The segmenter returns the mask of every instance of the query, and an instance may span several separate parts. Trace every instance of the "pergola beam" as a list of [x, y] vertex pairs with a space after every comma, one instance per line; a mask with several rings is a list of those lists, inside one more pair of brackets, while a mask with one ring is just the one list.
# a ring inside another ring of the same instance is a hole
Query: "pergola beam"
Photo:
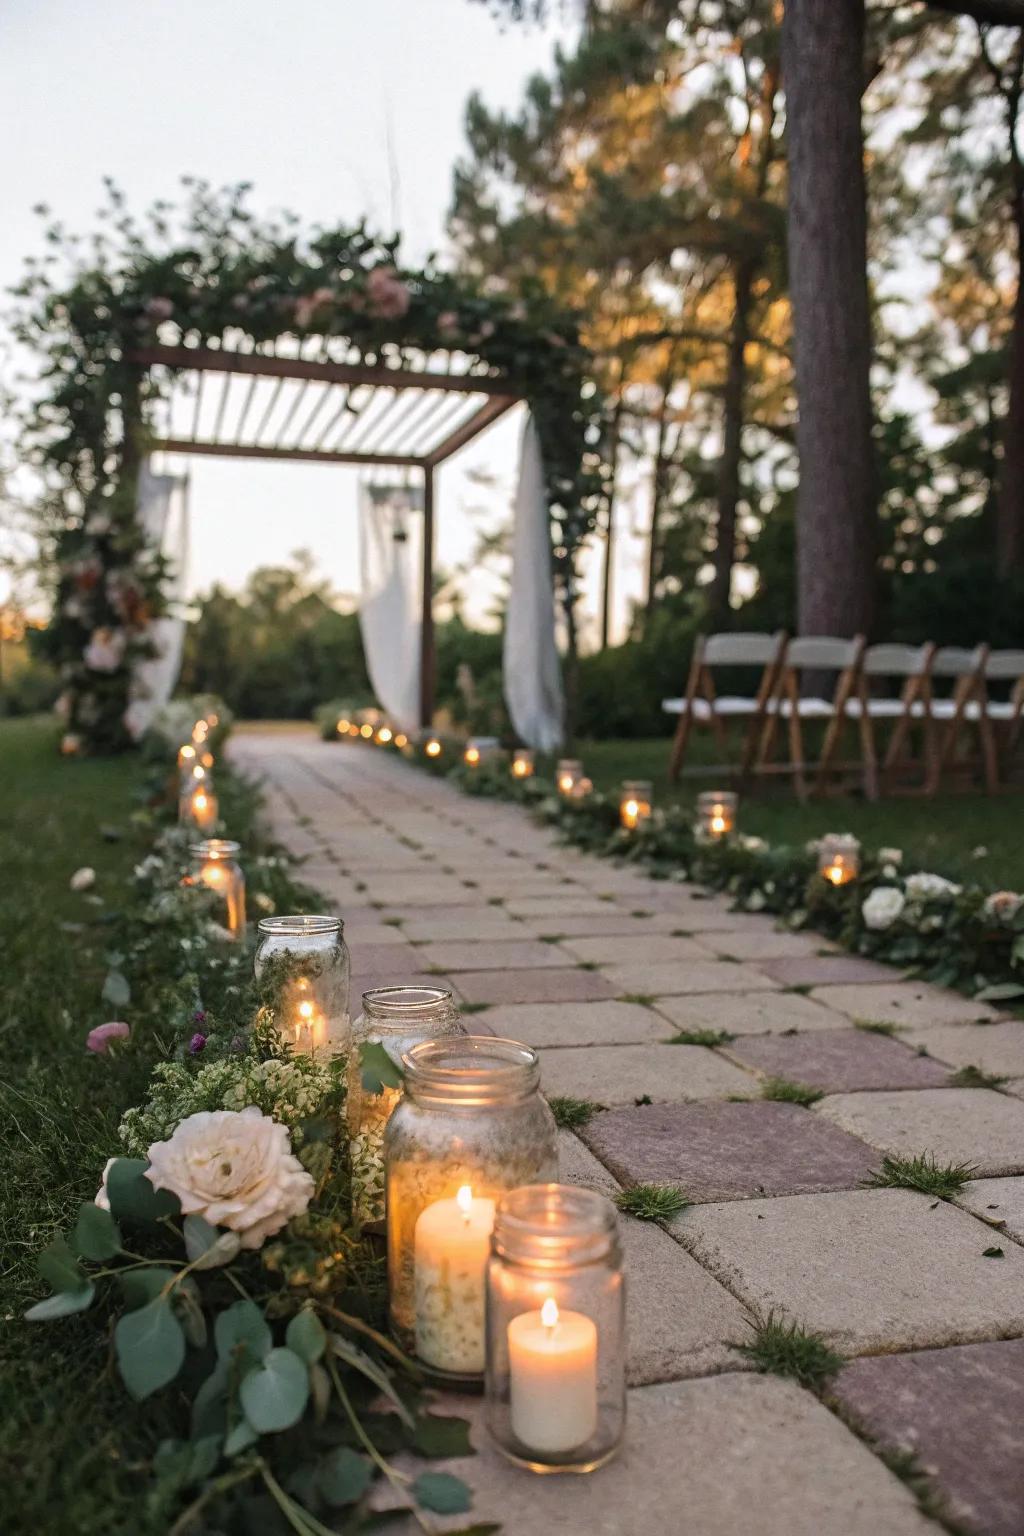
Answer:
[[173, 453], [260, 459], [274, 459], [368, 466], [386, 464], [402, 467], [427, 468], [427, 460], [420, 456], [369, 452], [365, 453], [296, 448], [285, 448], [253, 444], [223, 443], [185, 439], [165, 438], [150, 441], [150, 449]]
[[425, 456], [427, 462], [433, 467], [441, 463], [467, 444], [519, 402], [519, 397], [505, 393], [489, 400], [466, 422], [452, 433], [430, 453]]
[[376, 365], [321, 362], [204, 348], [155, 346], [130, 350], [125, 355], [126, 362], [142, 367], [165, 366], [181, 370], [214, 371], [349, 384], [386, 385], [395, 389], [415, 389], [457, 391], [466, 394], [478, 393], [515, 399], [523, 398], [509, 380], [474, 374], [442, 374]]

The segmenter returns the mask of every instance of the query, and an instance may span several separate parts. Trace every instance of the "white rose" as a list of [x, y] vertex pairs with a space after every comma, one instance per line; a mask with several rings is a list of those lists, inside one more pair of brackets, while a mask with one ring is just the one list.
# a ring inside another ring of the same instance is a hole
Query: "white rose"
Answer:
[[904, 884], [908, 898], [919, 900], [954, 898], [960, 894], [962, 887], [938, 875], [924, 872], [910, 875]]
[[70, 889], [75, 892], [82, 892], [88, 890], [95, 884], [96, 876], [94, 869], [90, 867], [82, 867], [74, 872], [69, 882]]
[[168, 1141], [155, 1143], [147, 1150], [150, 1166], [146, 1173], [155, 1188], [168, 1189], [178, 1197], [184, 1214], [199, 1214], [211, 1225], [238, 1231], [242, 1248], [254, 1249], [307, 1209], [315, 1189], [314, 1180], [292, 1153], [288, 1129], [251, 1105], [240, 1111], [199, 1112], [182, 1121]]
[[983, 910], [986, 917], [992, 920], [1010, 923], [1016, 916], [1024, 902], [1024, 896], [1014, 892], [1005, 890], [992, 893], [985, 901]]
[[870, 893], [863, 903], [861, 911], [866, 928], [876, 931], [883, 931], [892, 926], [902, 914], [905, 904], [905, 899], [901, 891], [894, 887], [879, 887]]

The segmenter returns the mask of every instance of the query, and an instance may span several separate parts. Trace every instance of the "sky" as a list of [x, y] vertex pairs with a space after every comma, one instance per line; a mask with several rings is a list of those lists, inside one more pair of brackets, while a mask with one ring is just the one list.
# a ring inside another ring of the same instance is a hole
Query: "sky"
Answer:
[[[463, 107], [474, 89], [493, 107], [515, 107], [527, 76], [548, 64], [557, 41], [569, 38], [567, 18], [547, 30], [501, 27], [480, 0], [2, 0], [0, 7], [0, 112], [5, 148], [0, 236], [0, 288], [19, 280], [25, 255], [41, 251], [41, 226], [31, 209], [43, 202], [73, 230], [91, 232], [105, 174], [114, 177], [140, 212], [156, 197], [174, 197], [182, 173], [222, 184], [246, 179], [254, 184], [254, 207], [294, 209], [306, 224], [352, 222], [363, 216], [385, 229], [399, 228], [411, 264], [444, 247], [452, 167], [463, 148]], [[189, 589], [203, 591], [216, 580], [237, 588], [251, 570], [308, 547], [340, 593], [357, 590], [356, 509], [357, 471], [330, 466], [267, 464], [197, 458], [191, 462], [192, 546]], [[438, 476], [438, 564], [447, 569], [470, 558], [480, 520], [497, 522], [513, 488], [520, 421], [517, 411], [469, 447]], [[469, 611], [480, 617], [491, 603], [486, 582], [469, 581]], [[497, 490], [481, 493], [477, 471], [492, 476]], [[0, 364], [0, 377], [11, 380], [10, 358]], [[620, 582], [623, 605], [630, 577]]]

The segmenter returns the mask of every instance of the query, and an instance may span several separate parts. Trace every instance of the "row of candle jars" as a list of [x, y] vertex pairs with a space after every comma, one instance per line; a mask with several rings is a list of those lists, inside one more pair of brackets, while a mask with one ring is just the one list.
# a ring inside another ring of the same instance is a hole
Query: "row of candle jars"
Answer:
[[216, 827], [219, 817], [219, 803], [213, 786], [212, 769], [212, 756], [205, 754], [210, 760], [210, 767], [201, 761], [187, 760], [181, 767], [179, 786], [178, 815], [180, 824], [196, 827], [199, 831], [210, 832]]
[[390, 1324], [397, 1339], [437, 1380], [457, 1386], [485, 1385], [489, 1432], [509, 1459], [537, 1470], [593, 1470], [615, 1453], [625, 1424], [624, 1289], [615, 1211], [599, 1194], [558, 1186], [556, 1122], [540, 1092], [537, 1052], [512, 1040], [465, 1036], [423, 1041], [404, 1053], [405, 1089], [384, 1132]]

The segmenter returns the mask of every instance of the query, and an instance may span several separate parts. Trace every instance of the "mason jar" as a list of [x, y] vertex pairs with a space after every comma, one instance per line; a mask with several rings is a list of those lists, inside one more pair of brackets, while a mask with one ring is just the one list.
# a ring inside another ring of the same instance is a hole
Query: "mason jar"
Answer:
[[384, 1132], [391, 1114], [402, 1097], [402, 1086], [385, 1084], [375, 1093], [363, 1085], [362, 1055], [364, 1046], [379, 1045], [399, 1071], [403, 1055], [413, 1046], [425, 1040], [466, 1034], [450, 991], [435, 987], [390, 986], [363, 993], [361, 1014], [355, 1022], [348, 1068], [347, 1114], [350, 1143], [353, 1214], [360, 1223], [383, 1222], [385, 1213]]
[[246, 916], [244, 875], [238, 859], [240, 844], [234, 840], [216, 838], [206, 840], [190, 845], [192, 881], [214, 892], [222, 904], [220, 915], [224, 925], [235, 940], [244, 939]]
[[497, 1204], [486, 1277], [486, 1423], [494, 1441], [509, 1460], [538, 1472], [591, 1471], [607, 1462], [621, 1443], [625, 1419], [625, 1287], [616, 1211], [604, 1196], [584, 1188], [539, 1183], [510, 1191]]
[[725, 841], [732, 837], [736, 829], [738, 805], [738, 795], [733, 791], [716, 790], [699, 793], [696, 800], [696, 816], [694, 832], [697, 841], [706, 844]]
[[651, 781], [624, 781], [620, 795], [620, 822], [623, 828], [632, 831], [651, 817], [653, 792]]
[[350, 961], [341, 918], [325, 915], [270, 916], [259, 921], [254, 973], [264, 995], [264, 1005], [272, 1009], [280, 1030], [297, 1054], [332, 1055], [350, 1049], [351, 1025], [349, 1007]]
[[540, 1073], [537, 1052], [512, 1040], [469, 1036], [457, 1039], [427, 1041], [411, 1048], [404, 1056], [405, 1092], [385, 1131], [386, 1198], [390, 1324], [400, 1343], [437, 1377], [466, 1384], [481, 1382], [485, 1363], [484, 1293], [485, 1275], [496, 1201], [505, 1192], [520, 1185], [548, 1181], [557, 1176], [557, 1136], [553, 1115], [539, 1091]]

